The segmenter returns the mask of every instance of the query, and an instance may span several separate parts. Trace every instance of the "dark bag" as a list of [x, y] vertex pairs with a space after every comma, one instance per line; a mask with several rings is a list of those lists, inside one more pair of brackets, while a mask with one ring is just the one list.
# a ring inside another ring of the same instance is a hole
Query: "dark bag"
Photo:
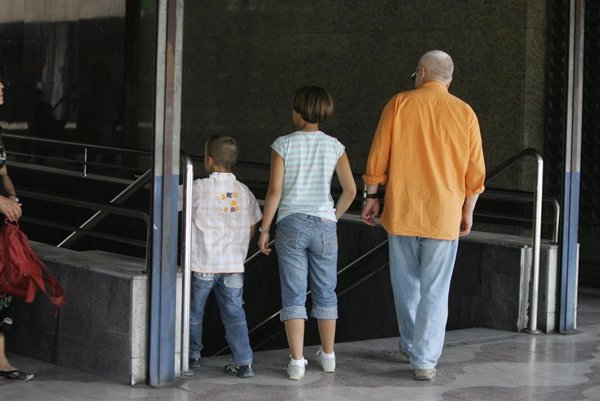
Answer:
[[20, 229], [17, 223], [12, 223], [5, 219], [5, 224], [0, 230], [0, 291], [19, 298], [24, 298], [27, 303], [32, 303], [35, 297], [38, 288], [42, 290], [52, 304], [59, 306], [65, 303], [65, 296], [64, 289], [55, 277], [35, 254], [30, 245], [27, 237]]

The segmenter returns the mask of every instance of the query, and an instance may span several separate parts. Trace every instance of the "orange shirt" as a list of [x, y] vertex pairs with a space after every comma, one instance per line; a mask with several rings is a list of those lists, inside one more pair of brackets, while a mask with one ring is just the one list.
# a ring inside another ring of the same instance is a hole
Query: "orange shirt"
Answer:
[[458, 239], [464, 198], [484, 192], [485, 168], [479, 124], [475, 113], [468, 104], [449, 93], [445, 85], [436, 81], [426, 81], [420, 88], [395, 95], [384, 108], [372, 144], [363, 180], [367, 185], [386, 184], [385, 203], [380, 222], [389, 234], [441, 239]]

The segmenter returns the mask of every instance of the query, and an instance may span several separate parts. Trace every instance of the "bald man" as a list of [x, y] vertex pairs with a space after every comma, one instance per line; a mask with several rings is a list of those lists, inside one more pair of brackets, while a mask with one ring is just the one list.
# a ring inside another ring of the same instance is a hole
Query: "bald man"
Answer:
[[435, 377], [437, 364], [443, 348], [448, 310], [448, 293], [458, 245], [458, 237], [470, 233], [473, 221], [473, 211], [479, 195], [484, 189], [485, 169], [479, 125], [475, 113], [468, 104], [448, 92], [454, 69], [452, 58], [443, 51], [432, 50], [422, 56], [413, 75], [415, 89], [395, 95], [385, 106], [375, 133], [363, 178], [365, 185], [365, 200], [360, 218], [372, 227], [379, 212], [378, 185], [385, 185], [385, 204], [380, 222], [388, 234], [390, 272], [400, 336], [400, 356], [413, 365], [415, 380], [430, 380]]

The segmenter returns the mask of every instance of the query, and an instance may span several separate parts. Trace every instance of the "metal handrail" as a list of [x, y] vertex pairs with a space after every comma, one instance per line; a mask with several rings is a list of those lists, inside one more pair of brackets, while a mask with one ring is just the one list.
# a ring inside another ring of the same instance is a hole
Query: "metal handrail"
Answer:
[[[131, 153], [141, 155], [151, 155], [152, 151], [147, 150], [126, 148], [109, 146], [78, 142], [49, 139], [26, 135], [13, 134], [5, 131], [2, 134], [2, 138], [10, 138], [22, 140], [55, 144], [99, 150], [103, 150], [116, 152]], [[46, 157], [42, 155], [34, 155], [40, 157]], [[69, 158], [64, 160], [72, 161]]]
[[12, 151], [6, 152], [10, 155], [21, 156], [27, 156], [31, 157], [76, 164], [81, 165], [81, 176], [87, 176], [87, 170], [88, 166], [95, 166], [109, 168], [118, 168], [124, 170], [134, 170], [136, 169], [128, 166], [115, 166], [110, 164], [88, 161], [88, 150], [92, 149], [94, 150], [101, 151], [125, 153], [140, 156], [151, 156], [152, 152], [148, 150], [144, 150], [92, 144], [44, 138], [26, 135], [15, 134], [4, 131], [1, 136], [5, 139], [14, 139], [24, 141], [59, 145], [82, 149], [84, 155], [82, 160], [45, 155], [32, 154], [28, 153]]
[[[139, 171], [139, 168], [127, 166], [117, 166], [105, 163], [88, 161], [86, 157], [82, 160], [12, 151], [8, 150], [8, 156], [25, 156], [33, 158], [79, 164], [83, 166], [79, 173], [72, 170], [46, 166], [34, 165], [11, 159], [11, 165], [24, 168], [41, 170], [65, 176], [75, 175], [124, 184], [129, 186], [110, 201], [110, 205], [96, 203], [49, 195], [21, 189], [18, 194], [36, 199], [67, 204], [72, 206], [96, 209], [96, 213], [85, 222], [77, 228], [63, 224], [51, 223], [38, 219], [26, 216], [22, 219], [40, 225], [74, 231], [56, 246], [59, 247], [69, 247], [83, 235], [93, 236], [141, 247], [146, 247], [146, 256], [148, 256], [147, 242], [150, 237], [150, 223], [148, 214], [131, 209], [110, 207], [124, 201], [149, 182], [151, 178], [151, 170], [146, 171], [143, 175], [134, 180], [101, 175], [87, 175], [87, 166], [105, 167], [131, 171]], [[142, 241], [130, 239], [114, 234], [99, 233], [91, 230], [110, 213], [140, 218], [146, 223], [146, 239]], [[111, 152], [117, 152], [129, 154], [136, 156], [150, 156], [151, 152], [146, 150], [134, 149], [52, 139], [4, 132], [2, 134], [2, 139], [12, 139], [24, 141], [60, 145], [83, 149], [86, 156], [88, 149]], [[125, 212], [130, 209], [131, 213]]]
[[[19, 193], [20, 196], [49, 202], [65, 204], [78, 207], [93, 209], [104, 212], [108, 212], [128, 217], [137, 218], [143, 220], [146, 225], [146, 239], [150, 238], [150, 226], [151, 228], [150, 216], [146, 213], [140, 210], [121, 207], [122, 206], [109, 205], [93, 202], [74, 199], [53, 195], [45, 194], [20, 188]], [[118, 236], [110, 234], [111, 235], [93, 234], [96, 236], [114, 240], [118, 240]], [[81, 231], [90, 234], [89, 228], [80, 228], [75, 230], [75, 232]], [[23, 218], [24, 221], [30, 221], [35, 222], [35, 219], [29, 218]], [[139, 243], [130, 241], [131, 244], [135, 245], [139, 245]], [[72, 227], [68, 227], [68, 229], [72, 229]]]
[[[486, 197], [496, 197], [501, 199], [530, 200], [535, 193], [493, 188], [488, 187], [482, 195]], [[556, 198], [550, 196], [542, 195], [542, 201], [545, 202], [550, 203], [553, 209], [552, 232], [552, 241], [558, 244], [560, 231], [560, 204]], [[481, 212], [475, 214], [482, 215]], [[524, 221], [530, 221], [528, 220], [523, 220]]]
[[[57, 245], [57, 247], [68, 247], [81, 237], [84, 229], [88, 230], [94, 227], [102, 221], [110, 213], [106, 210], [99, 210], [78, 228], [81, 229], [73, 232]], [[152, 170], [149, 170], [138, 178], [131, 184], [110, 201], [110, 204], [119, 204], [124, 201], [149, 182], [152, 177]]]
[[534, 192], [534, 204], [533, 233], [532, 237], [533, 247], [533, 263], [531, 271], [530, 310], [529, 322], [527, 332], [534, 334], [541, 333], [537, 328], [538, 301], [539, 293], [539, 269], [540, 259], [541, 237], [542, 204], [543, 190], [543, 158], [539, 152], [531, 148], [527, 148], [505, 161], [489, 172], [486, 181], [486, 185], [491, 181], [496, 178], [508, 169], [526, 157], [533, 157], [536, 161], [536, 184]]
[[35, 225], [54, 228], [66, 231], [78, 230], [89, 236], [117, 242], [145, 249], [147, 248], [147, 244], [146, 240], [139, 240], [128, 237], [126, 237], [112, 233], [107, 233], [85, 229], [80, 229], [76, 226], [53, 222], [49, 222], [39, 218], [24, 216], [19, 220], [22, 221], [31, 223]]
[[146, 223], [149, 228], [150, 224], [150, 218], [147, 212], [139, 210], [122, 207], [120, 206], [108, 205], [95, 202], [79, 200], [53, 195], [45, 194], [25, 189], [19, 190], [19, 195], [21, 196], [57, 203], [63, 203], [68, 205], [93, 209], [108, 211], [111, 213], [129, 217], [133, 217], [141, 219]]
[[541, 154], [536, 150], [532, 148], [527, 148], [501, 163], [494, 168], [486, 172], [486, 177], [485, 184], [488, 185], [490, 181], [494, 180], [506, 170], [514, 165], [519, 162], [524, 158], [528, 156], [536, 158], [540, 157], [541, 159]]

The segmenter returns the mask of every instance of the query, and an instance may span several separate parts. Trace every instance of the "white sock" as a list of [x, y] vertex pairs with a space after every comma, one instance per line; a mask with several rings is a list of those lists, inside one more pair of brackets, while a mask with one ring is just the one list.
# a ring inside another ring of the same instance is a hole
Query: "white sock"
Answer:
[[306, 359], [302, 358], [300, 359], [296, 359], [290, 358], [290, 365], [295, 366], [305, 366], [307, 363]]
[[321, 350], [321, 355], [323, 359], [335, 359], [335, 352], [329, 353], [331, 354], [325, 353], [325, 352]]

